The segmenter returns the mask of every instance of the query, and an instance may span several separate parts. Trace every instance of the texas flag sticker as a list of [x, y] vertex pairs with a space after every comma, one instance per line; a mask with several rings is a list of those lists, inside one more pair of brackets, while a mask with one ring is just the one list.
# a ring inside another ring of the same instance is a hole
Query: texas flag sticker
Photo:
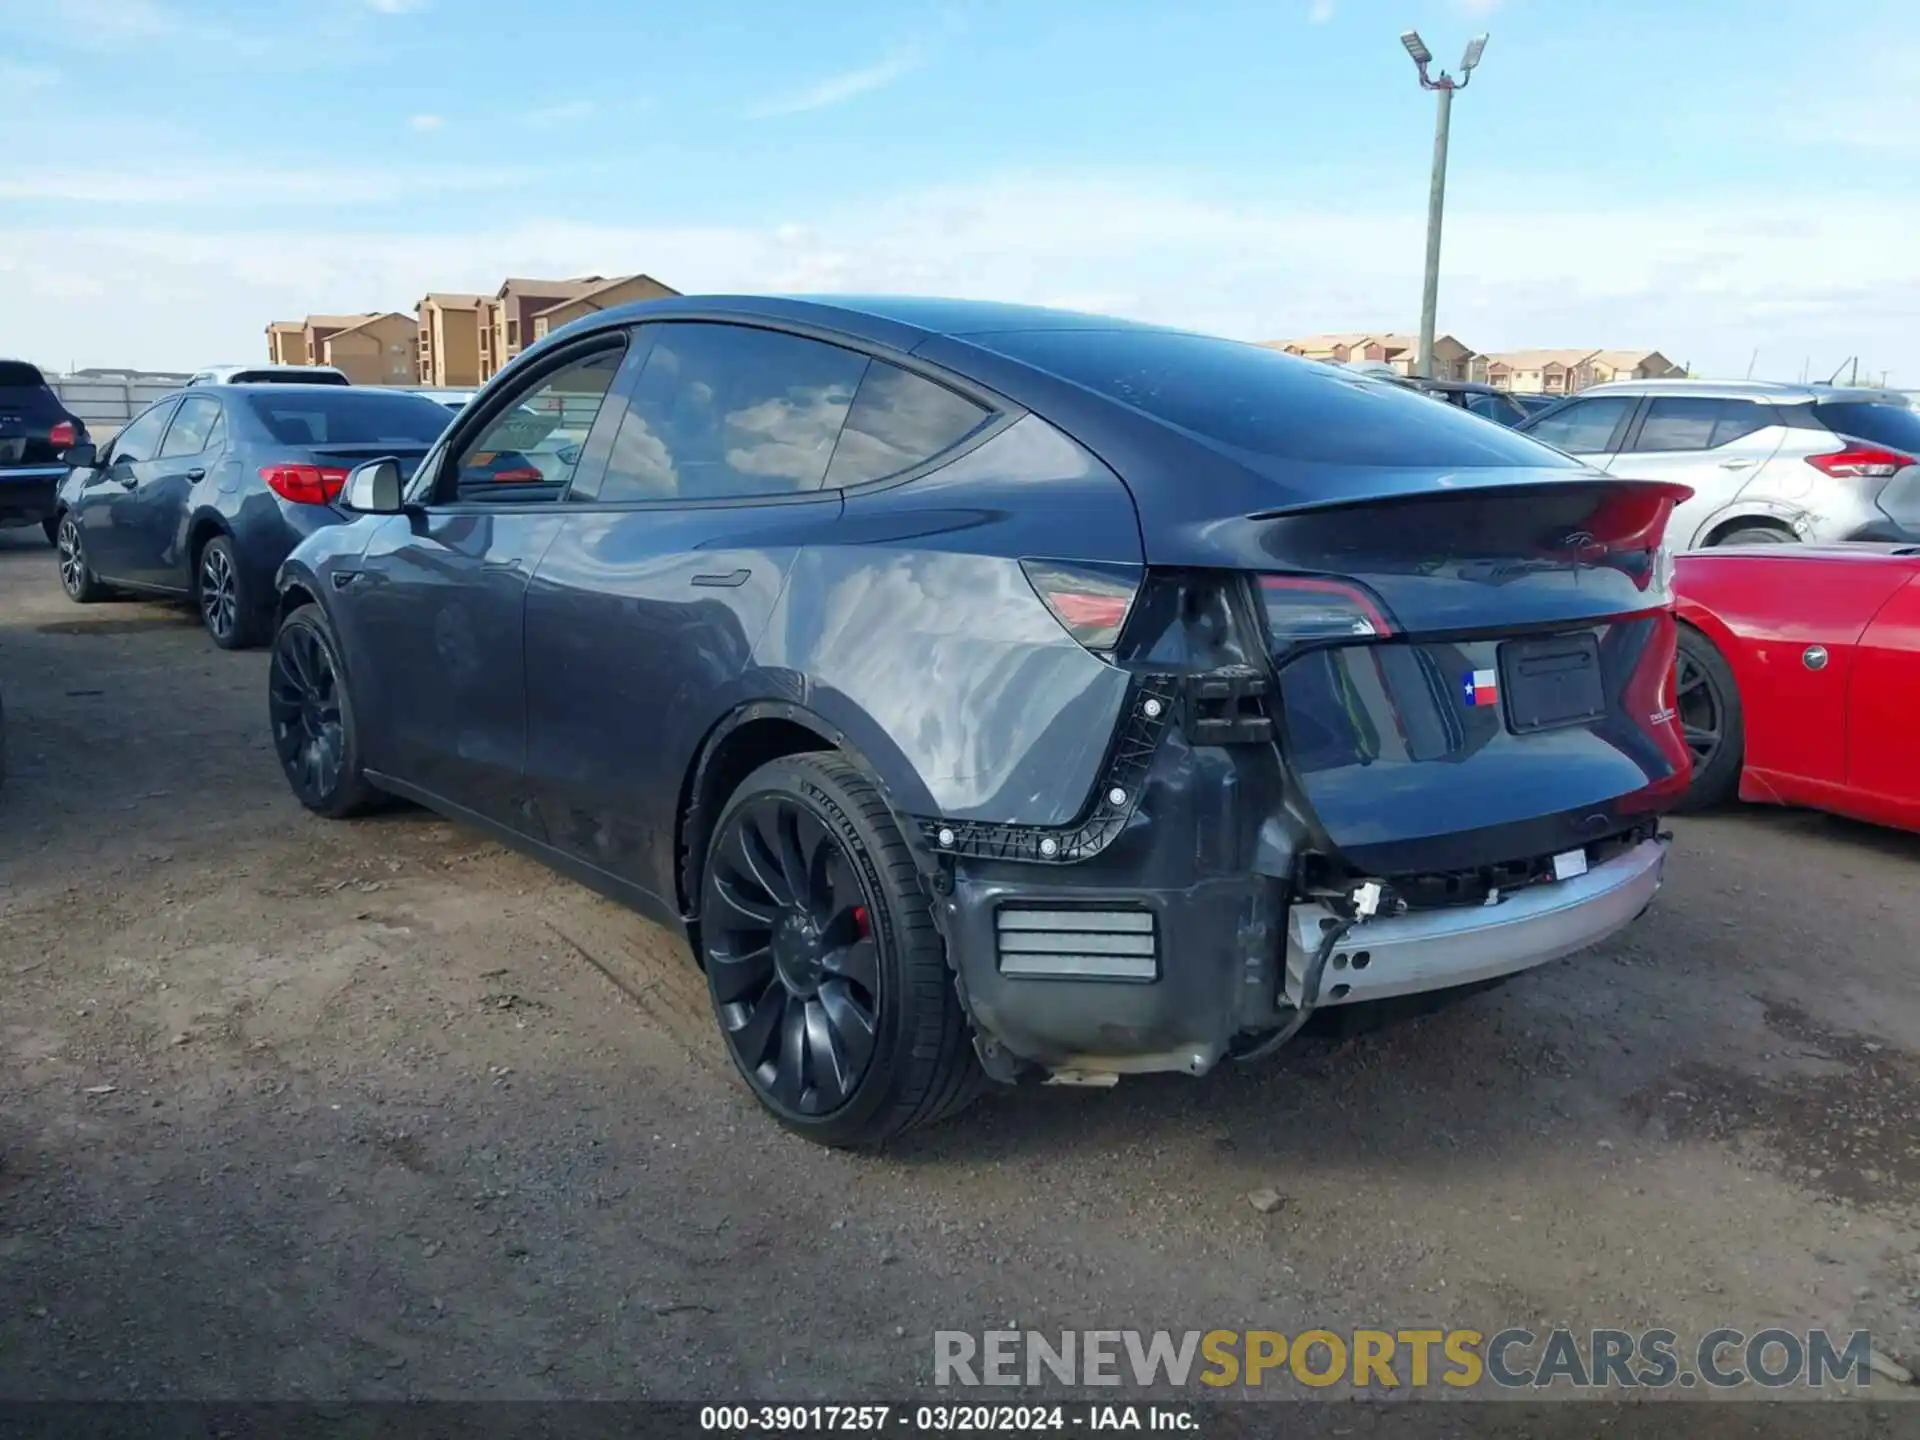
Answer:
[[1462, 697], [1465, 705], [1472, 707], [1491, 706], [1497, 704], [1498, 696], [1496, 670], [1486, 669], [1471, 672], [1464, 676], [1462, 682]]

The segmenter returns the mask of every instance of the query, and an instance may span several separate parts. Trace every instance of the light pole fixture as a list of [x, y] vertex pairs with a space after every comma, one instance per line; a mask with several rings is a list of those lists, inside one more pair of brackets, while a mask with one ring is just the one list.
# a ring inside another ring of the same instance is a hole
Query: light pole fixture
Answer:
[[1443, 70], [1436, 76], [1428, 72], [1434, 57], [1417, 31], [1410, 29], [1401, 33], [1401, 42], [1415, 64], [1422, 88], [1437, 93], [1437, 114], [1429, 205], [1421, 319], [1416, 370], [1421, 377], [1432, 378], [1437, 306], [1437, 290], [1452, 94], [1466, 87], [1483, 54], [1489, 36], [1481, 33], [1470, 41], [1461, 60], [1457, 79]]

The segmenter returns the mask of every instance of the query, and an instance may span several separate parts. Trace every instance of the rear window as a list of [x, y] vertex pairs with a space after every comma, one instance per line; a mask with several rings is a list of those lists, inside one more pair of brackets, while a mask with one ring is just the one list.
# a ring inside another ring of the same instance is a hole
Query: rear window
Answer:
[[387, 394], [348, 385], [337, 393], [303, 392], [260, 392], [247, 395], [245, 403], [279, 443], [295, 446], [343, 444], [427, 444], [438, 438], [452, 418], [447, 408], [427, 398], [409, 394]]
[[1913, 453], [1920, 452], [1920, 414], [1905, 406], [1866, 402], [1816, 402], [1812, 407], [1815, 417], [1836, 433]]
[[45, 385], [44, 375], [34, 366], [25, 362], [11, 361], [0, 361], [0, 388], [37, 388]]
[[1337, 369], [1249, 344], [1171, 331], [1015, 331], [969, 338], [984, 346], [1072, 381], [1195, 435], [1261, 457], [1303, 462], [1385, 467], [1498, 467], [1577, 468], [1577, 462], [1519, 434], [1490, 425], [1457, 406], [1436, 404], [1415, 391], [1342, 373]]

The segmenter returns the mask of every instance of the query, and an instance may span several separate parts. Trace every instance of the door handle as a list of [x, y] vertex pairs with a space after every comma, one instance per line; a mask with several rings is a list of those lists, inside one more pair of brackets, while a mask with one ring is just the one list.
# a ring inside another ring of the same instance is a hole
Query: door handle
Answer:
[[117, 477], [117, 483], [126, 489], [134, 489], [138, 483], [137, 477], [129, 475], [127, 476]]
[[690, 581], [694, 586], [735, 588], [743, 585], [750, 577], [751, 573], [749, 569], [742, 568], [726, 573], [695, 574]]
[[1756, 463], [1748, 459], [1730, 459], [1720, 462], [1721, 468], [1735, 471], [1750, 468]]
[[203, 479], [206, 474], [206, 470], [200, 467], [196, 467], [186, 471], [186, 477], [191, 481], [197, 481]]

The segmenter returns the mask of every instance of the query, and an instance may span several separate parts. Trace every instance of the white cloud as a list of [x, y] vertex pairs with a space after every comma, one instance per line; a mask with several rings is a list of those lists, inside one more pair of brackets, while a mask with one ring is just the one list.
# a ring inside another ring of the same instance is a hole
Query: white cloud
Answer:
[[767, 101], [752, 107], [748, 113], [750, 118], [767, 118], [818, 110], [838, 105], [896, 82], [922, 65], [925, 57], [918, 47], [909, 47], [898, 51], [869, 66], [829, 77], [792, 94]]
[[414, 114], [409, 121], [409, 125], [414, 131], [424, 133], [437, 131], [443, 128], [445, 123], [444, 117], [434, 114]]
[[528, 123], [542, 128], [584, 120], [594, 112], [593, 102], [583, 99], [553, 105], [531, 111], [527, 116]]
[[[382, 233], [289, 223], [276, 231], [206, 234], [164, 229], [0, 229], [0, 318], [12, 348], [30, 358], [100, 364], [193, 365], [212, 355], [248, 353], [266, 322], [284, 315], [406, 307], [429, 288], [491, 292], [503, 275], [649, 272], [686, 291], [940, 293], [1092, 308], [1258, 340], [1333, 329], [1416, 328], [1424, 215], [1417, 207], [1372, 214], [1220, 204], [1168, 182], [1037, 175], [904, 194], [882, 203], [788, 217], [762, 227], [616, 227], [568, 222], [477, 230], [462, 197], [409, 193], [412, 232]], [[1857, 351], [1863, 368], [1920, 386], [1920, 295], [1904, 239], [1920, 226], [1920, 199], [1864, 196], [1842, 209], [1781, 192], [1744, 205], [1720, 200], [1621, 209], [1551, 204], [1492, 209], [1462, 201], [1448, 213], [1440, 303], [1440, 327], [1482, 350], [1537, 346], [1652, 347], [1710, 373], [1741, 374], [1758, 346], [1761, 374], [1791, 379], [1807, 361], [1822, 376]], [[315, 174], [276, 182], [304, 202], [345, 178]], [[372, 175], [381, 195], [404, 176]]]
[[154, 166], [125, 170], [36, 170], [31, 167], [0, 176], [0, 199], [122, 205], [198, 204], [252, 210], [286, 204], [338, 206], [345, 196], [361, 204], [430, 196], [436, 193], [492, 189], [523, 182], [529, 173], [506, 169], [448, 166], [418, 170], [351, 167], [242, 168], [213, 165], [175, 169]]
[[1311, 0], [1307, 17], [1310, 24], [1324, 24], [1332, 19], [1336, 11], [1336, 0]]
[[177, 29], [180, 17], [157, 0], [31, 0], [29, 4], [9, 4], [9, 10], [27, 11], [41, 22], [32, 27], [37, 36], [84, 47], [118, 45], [153, 39]]

